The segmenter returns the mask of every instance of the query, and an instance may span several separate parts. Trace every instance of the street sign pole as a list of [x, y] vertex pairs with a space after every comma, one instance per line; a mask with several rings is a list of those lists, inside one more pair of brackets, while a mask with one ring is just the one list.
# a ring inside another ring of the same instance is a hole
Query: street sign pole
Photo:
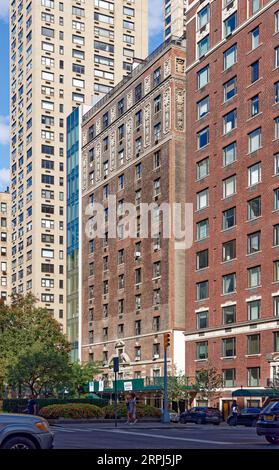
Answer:
[[168, 381], [167, 360], [167, 349], [169, 345], [170, 336], [167, 333], [164, 339], [164, 397], [163, 412], [161, 420], [162, 420], [162, 423], [170, 423], [170, 417], [168, 409]]
[[114, 387], [114, 401], [115, 427], [117, 427], [117, 397], [118, 390], [117, 392], [117, 374], [119, 371], [119, 359], [118, 357], [114, 357], [113, 360], [113, 369], [115, 374]]

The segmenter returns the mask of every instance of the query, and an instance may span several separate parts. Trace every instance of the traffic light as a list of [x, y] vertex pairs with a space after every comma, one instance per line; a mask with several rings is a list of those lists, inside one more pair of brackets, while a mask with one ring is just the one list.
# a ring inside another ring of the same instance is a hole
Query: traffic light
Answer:
[[167, 349], [170, 345], [171, 338], [171, 334], [169, 333], [165, 333], [164, 336], [164, 348]]

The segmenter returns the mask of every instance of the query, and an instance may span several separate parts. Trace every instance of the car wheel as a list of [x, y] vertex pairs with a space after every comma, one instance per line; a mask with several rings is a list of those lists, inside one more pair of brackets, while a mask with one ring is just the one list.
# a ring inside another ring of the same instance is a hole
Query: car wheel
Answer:
[[21, 436], [17, 437], [12, 437], [6, 440], [2, 446], [1, 448], [3, 449], [20, 450], [32, 450], [36, 449], [36, 447], [33, 441], [25, 437], [19, 437]]
[[220, 422], [215, 422], [212, 424], [216, 425], [220, 425]]
[[279, 436], [265, 436], [266, 439], [270, 444], [279, 445]]

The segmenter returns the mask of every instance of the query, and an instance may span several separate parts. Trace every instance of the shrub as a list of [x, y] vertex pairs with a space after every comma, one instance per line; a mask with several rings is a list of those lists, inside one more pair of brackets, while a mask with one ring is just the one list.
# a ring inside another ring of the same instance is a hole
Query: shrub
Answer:
[[[105, 406], [107, 404], [107, 400], [85, 398], [77, 399], [70, 399], [64, 398], [66, 399], [52, 398], [40, 398], [37, 400], [39, 409], [50, 405], [61, 404], [61, 405], [66, 404], [89, 404], [101, 407]], [[3, 411], [9, 413], [22, 413], [27, 407], [28, 399], [4, 399], [3, 402]]]
[[[142, 417], [160, 417], [161, 415], [161, 411], [157, 408], [152, 406], [141, 404], [137, 404], [136, 407], [136, 413], [137, 417], [141, 418]], [[122, 417], [126, 417], [127, 415], [127, 408], [125, 403], [119, 403], [117, 406], [117, 414], [119, 418]], [[104, 411], [105, 418], [114, 418], [114, 405], [112, 404], [113, 405], [108, 405], [103, 408], [103, 413]]]
[[45, 407], [40, 410], [39, 415], [47, 419], [67, 418], [74, 419], [80, 419], [101, 418], [104, 416], [103, 409], [94, 405], [86, 404], [69, 404], [65, 405], [50, 405]]

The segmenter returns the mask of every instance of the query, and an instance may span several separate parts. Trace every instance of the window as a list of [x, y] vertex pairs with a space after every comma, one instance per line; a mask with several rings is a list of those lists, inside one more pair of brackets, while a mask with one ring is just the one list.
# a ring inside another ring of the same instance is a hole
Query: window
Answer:
[[276, 13], [275, 11], [275, 32], [279, 32], [279, 9]]
[[223, 357], [235, 357], [236, 355], [236, 340], [233, 336], [233, 338], [229, 338], [225, 339], [222, 340], [223, 349], [222, 354]]
[[273, 244], [274, 246], [278, 246], [279, 244], [279, 224], [277, 224], [273, 226]]
[[252, 50], [253, 50], [259, 46], [259, 27], [257, 27], [251, 31], [251, 46]]
[[261, 232], [259, 231], [248, 235], [248, 245], [247, 250], [248, 254], [251, 254], [256, 253], [261, 250], [260, 249], [261, 237]]
[[248, 375], [248, 387], [259, 387], [260, 383], [261, 371], [260, 367], [250, 367], [247, 369]]
[[198, 270], [205, 269], [207, 266], [208, 268], [208, 249], [201, 251], [196, 254], [196, 269]]
[[236, 109], [228, 113], [223, 117], [223, 133], [226, 134], [232, 131], [237, 125], [237, 113]]
[[156, 69], [153, 74], [153, 80], [154, 86], [158, 86], [160, 84], [161, 80], [161, 67], [160, 67]]
[[207, 65], [207, 66], [203, 68], [197, 73], [198, 85], [198, 89], [199, 89], [205, 86], [209, 81], [209, 65]]
[[207, 237], [208, 236], [209, 222], [208, 218], [197, 223], [197, 240], [201, 240]]
[[135, 103], [136, 103], [141, 100], [142, 96], [142, 85], [141, 83], [137, 85], [135, 89]]
[[198, 193], [197, 194], [197, 210], [200, 210], [204, 208], [208, 207], [208, 189], [206, 189], [202, 191]]
[[279, 280], [279, 261], [277, 260], [273, 262], [273, 280], [274, 282], [278, 282]]
[[203, 148], [207, 145], [209, 144], [209, 127], [206, 127], [197, 133], [197, 137], [198, 149], [202, 149]]
[[250, 187], [257, 184], [261, 182], [261, 163], [257, 163], [248, 168], [248, 186]]
[[226, 37], [230, 35], [236, 29], [237, 25], [237, 13], [235, 12], [224, 21], [224, 36]]
[[226, 369], [224, 370], [223, 371], [223, 386], [226, 387], [230, 388], [235, 386], [235, 381], [236, 373], [235, 369]]
[[247, 302], [247, 306], [248, 320], [250, 321], [257, 320], [260, 318], [261, 310], [261, 300], [259, 299], [257, 300]]
[[230, 261], [236, 258], [236, 240], [233, 240], [223, 243], [222, 250], [222, 258], [223, 262]]
[[248, 268], [247, 273], [248, 271], [248, 288], [255, 288], [260, 286], [261, 284], [261, 267], [259, 266], [255, 266], [257, 267]]
[[278, 188], [274, 190], [274, 210], [279, 210], [279, 188]]
[[236, 322], [236, 306], [235, 304], [233, 305], [222, 306], [223, 319], [223, 323], [224, 325], [231, 324]]
[[208, 282], [209, 281], [203, 281], [196, 284], [197, 292], [197, 300], [204, 300], [208, 298], [209, 297]]
[[252, 14], [254, 14], [260, 9], [261, 5], [261, 0], [251, 0], [251, 10]]
[[208, 24], [210, 17], [210, 12], [209, 5], [208, 5], [198, 12], [197, 17], [197, 29], [199, 30], [201, 29]]
[[237, 79], [238, 78], [234, 77], [224, 84], [224, 100], [225, 102], [229, 100], [235, 96], [237, 92]]
[[203, 329], [208, 327], [208, 311], [206, 310], [197, 313], [197, 329]]
[[274, 337], [274, 352], [279, 352], [279, 332], [275, 332], [273, 333]]
[[275, 133], [275, 139], [279, 139], [279, 117], [278, 117], [274, 119]]
[[209, 110], [209, 96], [207, 96], [197, 103], [197, 111], [198, 119], [200, 119], [208, 114]]
[[208, 358], [208, 343], [209, 342], [206, 341], [202, 342], [196, 343], [196, 359], [199, 360], [204, 360]]
[[226, 275], [223, 276], [223, 294], [230, 294], [235, 292], [236, 290], [236, 274], [234, 273]]
[[237, 60], [237, 46], [235, 43], [234, 45], [224, 52], [224, 70], [226, 70], [235, 64]]
[[228, 178], [223, 181], [223, 197], [226, 198], [231, 196], [235, 194], [236, 192], [236, 177], [235, 175], [233, 176]]
[[209, 173], [209, 159], [208, 157], [204, 159], [197, 163], [196, 167], [197, 169], [197, 180], [199, 180], [205, 178]]
[[251, 67], [251, 83], [253, 83], [259, 79], [259, 60], [258, 60], [253, 63], [252, 63], [250, 67]]
[[259, 128], [255, 130], [248, 134], [248, 152], [251, 153], [252, 153], [258, 150], [261, 146], [261, 128]]
[[200, 58], [205, 55], [208, 51], [210, 46], [209, 35], [206, 36], [198, 42], [197, 47], [198, 45], [198, 58]]
[[256, 218], [261, 216], [261, 198], [260, 196], [248, 201], [248, 220], [252, 220]]

